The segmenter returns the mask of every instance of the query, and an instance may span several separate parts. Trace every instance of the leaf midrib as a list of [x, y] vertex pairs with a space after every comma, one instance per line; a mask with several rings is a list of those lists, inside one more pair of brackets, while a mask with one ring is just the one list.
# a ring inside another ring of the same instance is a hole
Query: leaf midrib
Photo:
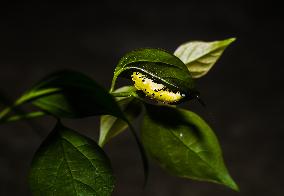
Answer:
[[206, 53], [196, 57], [196, 58], [191, 60], [191, 61], [184, 63], [187, 65], [193, 63], [199, 59], [206, 57], [208, 55], [210, 55], [210, 53], [213, 53], [217, 51], [217, 50], [221, 50], [225, 48], [226, 48], [226, 46], [223, 46], [219, 47], [214, 48], [216, 49], [211, 50]]
[[[151, 73], [146, 70], [139, 67], [128, 67], [124, 69], [118, 74], [118, 75], [124, 71], [127, 70], [132, 69], [136, 69], [141, 71], [149, 75], [154, 78], [156, 78], [163, 82], [164, 83], [166, 83], [168, 85], [178, 89], [178, 88], [177, 86], [172, 84], [160, 77], [158, 77], [158, 76]], [[182, 68], [181, 70], [183, 71]]]
[[64, 159], [66, 162], [69, 169], [70, 170], [68, 170], [72, 178], [72, 182], [73, 188], [76, 194], [76, 196], [78, 196], [78, 191], [77, 193], [76, 185], [74, 183], [74, 179], [75, 179], [72, 173], [72, 171], [69, 164], [67, 160], [65, 149], [63, 143], [64, 140], [63, 139], [60, 143], [63, 153], [64, 157]]
[[[215, 174], [217, 174], [215, 168], [214, 168], [206, 161], [194, 151], [185, 143], [181, 140], [180, 139], [179, 137], [175, 135], [172, 131], [169, 131], [171, 135], [172, 135], [180, 141], [181, 141], [181, 142], [186, 149], [187, 147], [187, 149], [195, 154], [196, 154], [196, 156], [210, 168], [212, 169]], [[215, 181], [216, 182], [220, 183], [221, 182]]]
[[[88, 143], [75, 147], [77, 146], [75, 146], [69, 141], [65, 138], [62, 138], [62, 141], [64, 141], [68, 143], [73, 146], [75, 150], [79, 152], [79, 153], [85, 157], [92, 166], [94, 169], [95, 167], [96, 173], [97, 175], [101, 177], [101, 181], [102, 179], [107, 185], [107, 180], [106, 182], [100, 172], [97, 172], [97, 168], [95, 166], [85, 154], [81, 152], [78, 148], [79, 147], [87, 145], [89, 145]], [[78, 179], [74, 178], [72, 178], [76, 180]], [[87, 184], [85, 184], [88, 186], [91, 186]], [[97, 159], [92, 159], [95, 160]]]

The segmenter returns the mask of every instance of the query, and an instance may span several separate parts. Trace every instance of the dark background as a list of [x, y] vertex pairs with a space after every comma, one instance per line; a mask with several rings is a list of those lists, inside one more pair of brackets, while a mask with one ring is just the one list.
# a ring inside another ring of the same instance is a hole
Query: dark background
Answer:
[[[229, 47], [210, 73], [198, 81], [198, 86], [208, 106], [207, 112], [201, 111], [199, 106], [193, 108], [199, 110], [215, 131], [222, 146], [226, 163], [233, 177], [240, 186], [241, 192], [237, 193], [219, 185], [176, 178], [166, 173], [152, 163], [150, 179], [147, 189], [142, 190], [142, 177], [140, 158], [132, 136], [127, 132], [114, 139], [105, 149], [111, 158], [117, 179], [117, 184], [114, 195], [189, 196], [230, 195], [234, 196], [269, 195], [283, 195], [284, 190], [283, 177], [283, 123], [281, 109], [283, 109], [283, 40], [281, 7], [271, 1], [266, 3], [246, 1], [203, 3], [199, 1], [189, 1], [185, 3], [174, 1], [170, 3], [138, 2], [126, 3], [105, 1], [105, 3], [95, 4], [17, 4], [0, 6], [0, 92], [13, 100], [34, 83], [50, 72], [64, 68], [75, 69], [87, 74], [105, 87], [109, 88], [113, 70], [120, 57], [126, 52], [141, 47], [163, 48], [173, 52], [178, 45], [191, 40], [211, 41], [237, 36], [237, 41]], [[20, 122], [0, 126], [0, 195], [31, 195], [28, 189], [27, 176], [31, 158], [43, 138], [35, 132], [25, 122]], [[84, 120], [64, 121], [71, 127], [95, 139], [98, 132], [98, 118], [89, 118]], [[56, 121], [49, 117], [34, 120], [41, 127], [41, 135], [47, 135]]]

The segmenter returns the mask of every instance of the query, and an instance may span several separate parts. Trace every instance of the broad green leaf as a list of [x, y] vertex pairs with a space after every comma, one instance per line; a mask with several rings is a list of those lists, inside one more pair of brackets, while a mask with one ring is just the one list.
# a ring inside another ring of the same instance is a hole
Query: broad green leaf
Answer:
[[26, 102], [33, 102], [31, 103], [48, 113], [61, 118], [78, 118], [91, 116], [105, 114], [110, 114], [118, 117], [123, 118], [123, 115], [120, 110], [118, 106], [113, 98], [105, 89], [98, 85], [95, 81], [88, 77], [80, 73], [73, 71], [61, 71], [48, 76], [38, 83], [23, 95], [16, 103], [16, 105], [22, 104]]
[[[128, 128], [128, 124], [124, 121], [119, 118], [109, 115], [102, 115], [101, 118], [99, 144], [100, 146], [104, 146], [109, 140], [122, 132]], [[128, 120], [131, 122], [137, 118], [141, 112], [142, 108], [140, 103], [133, 97], [129, 96], [131, 97], [117, 97], [117, 102], [120, 107]], [[132, 92], [133, 90], [133, 86], [125, 86], [114, 91], [114, 94]]]
[[62, 71], [53, 74], [47, 77], [37, 84], [20, 98], [16, 103], [16, 105], [22, 104], [26, 102], [32, 102], [34, 105], [48, 113], [60, 118], [79, 118], [97, 115], [110, 114], [123, 120], [131, 127], [131, 131], [134, 136], [139, 148], [145, 172], [145, 176], [147, 176], [147, 159], [143, 147], [130, 122], [125, 116], [113, 97], [103, 88], [98, 85], [95, 81], [80, 73], [72, 71]]
[[170, 89], [177, 90], [189, 95], [191, 91], [194, 87], [193, 81], [190, 73], [185, 65], [180, 59], [173, 55], [163, 50], [157, 49], [139, 49], [131, 52], [122, 57], [117, 66], [115, 70], [112, 85], [111, 91], [113, 90], [116, 80], [118, 76], [123, 76], [129, 78], [133, 72], [140, 72], [144, 74], [148, 77], [159, 83], [163, 84]]
[[174, 53], [177, 57], [178, 57], [185, 63], [193, 78], [198, 78], [204, 76], [213, 66], [220, 57], [224, 51], [231, 43], [235, 41], [235, 38], [231, 38], [225, 40], [210, 42], [195, 41], [186, 43], [178, 47]]
[[72, 196], [82, 195], [103, 196], [110, 196], [114, 188], [114, 178], [109, 159], [100, 147], [96, 143], [74, 131], [69, 129], [58, 123], [52, 132], [43, 143], [36, 153], [33, 159], [29, 179], [30, 185], [33, 195], [38, 196], [61, 196], [65, 195]]
[[157, 161], [162, 168], [174, 175], [181, 177], [189, 178], [197, 180], [208, 181], [225, 185], [237, 191], [238, 187], [230, 176], [224, 164], [220, 147], [217, 138], [209, 126], [199, 116], [192, 112], [183, 109], [173, 108], [175, 107], [147, 105], [146, 108], [147, 111], [145, 115], [141, 135], [143, 144], [149, 155]]

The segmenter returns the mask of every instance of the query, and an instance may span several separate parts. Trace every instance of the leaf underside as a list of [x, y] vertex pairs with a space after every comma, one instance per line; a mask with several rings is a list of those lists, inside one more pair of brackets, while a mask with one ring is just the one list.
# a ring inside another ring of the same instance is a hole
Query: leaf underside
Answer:
[[229, 38], [229, 39], [218, 41], [210, 42], [196, 41], [190, 42], [183, 44], [177, 48], [174, 54], [178, 57], [184, 62], [187, 67], [193, 78], [199, 78], [207, 74], [209, 71], [221, 56], [224, 51], [231, 43], [235, 41], [235, 38]]
[[59, 118], [81, 118], [85, 117], [105, 114], [109, 114], [113, 115], [117, 117], [123, 118], [121, 111], [112, 96], [102, 87], [98, 85], [95, 81], [88, 77], [78, 72], [72, 71], [61, 71], [50, 75], [45, 78], [34, 86], [21, 97], [17, 102], [23, 103], [30, 102], [39, 108], [50, 114]]

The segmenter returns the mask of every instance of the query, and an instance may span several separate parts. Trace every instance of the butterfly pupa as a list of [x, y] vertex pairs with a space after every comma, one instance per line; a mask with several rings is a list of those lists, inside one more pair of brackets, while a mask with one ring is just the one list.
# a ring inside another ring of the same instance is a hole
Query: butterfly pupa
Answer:
[[131, 76], [134, 83], [134, 85], [137, 89], [142, 91], [149, 97], [160, 102], [171, 104], [175, 103], [181, 100], [181, 99], [186, 96], [182, 93], [178, 91], [172, 91], [169, 89], [163, 84], [154, 82], [153, 80], [149, 78], [145, 75], [139, 72], [133, 72], [133, 74]]

